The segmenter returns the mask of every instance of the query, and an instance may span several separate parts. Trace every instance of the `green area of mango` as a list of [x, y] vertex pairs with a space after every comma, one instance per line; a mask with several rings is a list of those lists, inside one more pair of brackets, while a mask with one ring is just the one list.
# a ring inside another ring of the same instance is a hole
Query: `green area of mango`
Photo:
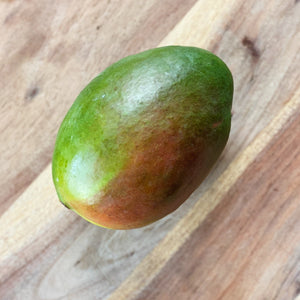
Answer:
[[53, 158], [52, 167], [53, 179], [60, 201], [85, 219], [99, 226], [115, 229], [128, 229], [142, 227], [163, 217], [177, 209], [203, 181], [223, 150], [228, 140], [231, 123], [231, 111], [233, 92], [233, 79], [230, 71], [222, 60], [208, 51], [193, 47], [169, 46], [150, 50], [124, 58], [109, 67], [87, 85], [79, 95], [65, 117], [58, 132]]

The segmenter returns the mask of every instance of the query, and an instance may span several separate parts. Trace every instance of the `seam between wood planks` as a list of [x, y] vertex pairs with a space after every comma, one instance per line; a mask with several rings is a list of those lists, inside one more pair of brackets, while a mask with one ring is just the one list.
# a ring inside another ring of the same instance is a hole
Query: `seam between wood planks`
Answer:
[[291, 117], [294, 111], [300, 108], [300, 93], [298, 89], [291, 99], [270, 123], [240, 155], [233, 161], [219, 178], [215, 182], [212, 186], [199, 200], [190, 210], [185, 217], [178, 222], [173, 229], [166, 236], [144, 259], [129, 276], [106, 300], [128, 300], [132, 299], [141, 291], [141, 287], [146, 287], [162, 269], [170, 258], [174, 255], [206, 217], [220, 202], [224, 196], [248, 167], [263, 150]]

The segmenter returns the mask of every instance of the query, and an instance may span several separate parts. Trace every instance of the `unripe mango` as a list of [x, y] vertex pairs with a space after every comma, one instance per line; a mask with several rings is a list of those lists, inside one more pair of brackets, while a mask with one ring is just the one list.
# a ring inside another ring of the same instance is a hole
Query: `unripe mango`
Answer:
[[60, 201], [68, 207], [90, 222], [104, 227], [116, 229], [127, 229], [140, 227], [156, 221], [177, 209], [189, 196], [205, 178], [225, 147], [230, 131], [233, 90], [233, 81], [231, 73], [223, 61], [208, 51], [193, 47], [169, 46], [150, 50], [124, 58], [109, 67], [87, 85], [79, 95], [64, 119], [58, 133], [52, 163], [53, 179]]

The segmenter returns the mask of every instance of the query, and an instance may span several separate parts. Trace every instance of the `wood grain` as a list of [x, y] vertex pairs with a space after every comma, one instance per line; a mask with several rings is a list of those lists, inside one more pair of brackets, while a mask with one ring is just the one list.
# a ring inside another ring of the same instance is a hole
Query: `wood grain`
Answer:
[[[0, 299], [173, 299], [180, 295], [180, 299], [295, 299], [298, 290], [299, 254], [299, 146], [299, 75], [300, 57], [299, 4], [294, 1], [199, 0], [191, 8], [193, 1], [138, 2], [134, 1], [83, 1], [79, 8], [75, 1], [30, 1], [22, 3], [16, 0], [0, 4], [0, 22], [7, 22], [0, 30], [0, 35], [4, 45], [0, 50], [1, 75], [4, 80], [0, 82], [5, 101], [1, 103], [1, 168], [2, 172], [0, 232]], [[79, 218], [59, 204], [51, 180], [51, 165], [46, 166], [50, 159], [55, 135], [62, 117], [81, 88], [98, 72], [113, 61], [125, 55], [158, 45], [169, 44], [193, 45], [211, 50], [223, 58], [233, 72], [235, 83], [232, 132], [226, 149], [208, 178], [176, 212], [160, 221], [144, 228], [130, 231], [113, 231], [96, 227]]]

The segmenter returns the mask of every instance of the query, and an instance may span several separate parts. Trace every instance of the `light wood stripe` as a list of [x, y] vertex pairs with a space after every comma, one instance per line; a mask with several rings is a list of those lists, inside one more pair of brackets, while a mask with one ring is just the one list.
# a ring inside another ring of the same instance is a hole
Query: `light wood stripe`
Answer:
[[133, 299], [137, 292], [150, 283], [153, 278], [157, 275], [167, 262], [178, 250], [185, 242], [193, 232], [202, 222], [206, 217], [218, 204], [240, 176], [255, 159], [260, 152], [265, 148], [272, 139], [283, 127], [297, 109], [300, 109], [300, 92], [299, 88], [292, 98], [272, 121], [245, 150], [242, 154], [235, 159], [213, 185], [194, 206], [184, 218], [179, 221], [172, 231], [170, 231], [167, 235], [139, 265], [114, 293], [109, 296], [108, 300], [126, 300]]
[[296, 296], [294, 300], [300, 300], [300, 294], [297, 296]]
[[[213, 43], [223, 34], [223, 31], [228, 21], [239, 7], [239, 1], [235, 0], [220, 0], [212, 1], [206, 0], [204, 1], [198, 1], [178, 24], [161, 42], [159, 46], [175, 45], [194, 46], [207, 49]], [[201, 26], [197, 26], [197, 24], [201, 21]]]
[[[60, 204], [59, 201], [53, 201], [56, 196], [54, 185], [49, 183], [51, 180], [51, 165], [49, 165], [27, 189], [1, 217], [0, 220], [0, 255], [2, 262], [18, 253], [23, 248], [31, 244], [43, 232], [49, 228], [49, 222], [45, 222], [45, 220], [50, 220], [54, 224], [60, 215], [65, 213], [65, 207]], [[33, 213], [35, 217], [31, 217]]]

